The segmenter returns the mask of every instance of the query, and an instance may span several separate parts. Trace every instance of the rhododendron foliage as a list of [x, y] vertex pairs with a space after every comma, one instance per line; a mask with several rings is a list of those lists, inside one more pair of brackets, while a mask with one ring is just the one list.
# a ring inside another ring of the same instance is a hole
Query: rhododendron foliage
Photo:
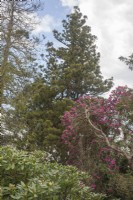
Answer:
[[[86, 96], [82, 97], [76, 101], [75, 105], [70, 111], [65, 113], [62, 119], [62, 122], [65, 127], [65, 131], [63, 132], [62, 139], [64, 143], [68, 145], [69, 149], [69, 160], [73, 161], [79, 157], [79, 153], [82, 158], [86, 153], [84, 152], [91, 152], [91, 149], [98, 149], [99, 154], [98, 155], [101, 159], [108, 167], [111, 170], [117, 169], [117, 162], [113, 155], [113, 154], [124, 157], [128, 162], [129, 166], [133, 169], [133, 105], [133, 91], [127, 87], [119, 86], [116, 90], [112, 91], [110, 95], [107, 99], [100, 97]], [[107, 156], [109, 151], [110, 153], [109, 157]]]

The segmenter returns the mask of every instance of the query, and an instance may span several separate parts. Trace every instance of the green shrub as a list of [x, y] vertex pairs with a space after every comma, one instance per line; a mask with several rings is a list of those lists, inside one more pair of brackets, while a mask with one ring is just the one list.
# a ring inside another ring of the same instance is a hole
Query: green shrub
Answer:
[[89, 177], [84, 173], [79, 171], [75, 168], [70, 166], [66, 166], [60, 165], [56, 163], [50, 163], [46, 161], [46, 154], [38, 151], [30, 153], [23, 151], [19, 151], [10, 147], [1, 147], [0, 150], [0, 198], [3, 200], [9, 200], [13, 199], [24, 200], [33, 200], [31, 199], [38, 200], [101, 200], [105, 198], [102, 195], [91, 192], [89, 188], [84, 184]]
[[121, 200], [132, 200], [133, 198], [133, 176], [129, 173], [125, 174], [116, 174], [115, 177], [114, 175], [110, 181], [110, 185], [112, 188], [114, 192], [115, 196], [116, 196]]

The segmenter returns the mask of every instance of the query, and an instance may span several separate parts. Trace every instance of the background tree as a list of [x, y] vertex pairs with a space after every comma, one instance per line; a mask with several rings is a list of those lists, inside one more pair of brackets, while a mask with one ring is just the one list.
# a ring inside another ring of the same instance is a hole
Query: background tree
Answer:
[[[27, 83], [30, 82], [33, 75], [33, 67], [32, 63], [35, 57], [35, 53], [34, 49], [36, 41], [32, 38], [30, 34], [33, 29], [35, 24], [31, 18], [30, 14], [34, 13], [38, 9], [40, 5], [39, 1], [32, 2], [24, 1], [17, 1], [14, 0], [10, 1], [2, 1], [1, 4], [1, 49], [0, 66], [1, 64], [0, 85], [0, 100], [3, 123], [5, 123], [4, 121], [6, 113], [5, 107], [2, 106], [6, 104], [11, 104], [10, 98], [13, 98], [18, 91], [22, 90]], [[1, 128], [1, 133], [5, 134], [5, 129]]]
[[[1, 14], [2, 21], [1, 28], [1, 36], [2, 34], [1, 43], [2, 41], [1, 50], [1, 90], [2, 96], [5, 90], [7, 95], [9, 89], [9, 92], [13, 92], [13, 91], [19, 84], [19, 82], [22, 86], [21, 80], [25, 77], [24, 82], [29, 76], [30, 70], [27, 66], [31, 62], [34, 54], [34, 44], [32, 39], [30, 36], [31, 31], [32, 31], [35, 24], [31, 18], [30, 14], [34, 12], [38, 9], [39, 5], [36, 2], [35, 6], [32, 2], [28, 3], [27, 1], [22, 2], [13, 0], [14, 1], [2, 2], [1, 5], [1, 9], [2, 7]], [[12, 83], [16, 82], [17, 86]]]
[[67, 19], [62, 21], [63, 29], [61, 34], [56, 30], [53, 31], [54, 37], [59, 43], [59, 48], [54, 47], [53, 43], [49, 42], [47, 44], [47, 68], [43, 71], [45, 71], [45, 79], [48, 84], [54, 87], [56, 87], [59, 92], [59, 97], [62, 98], [66, 97], [67, 98], [76, 99], [80, 96], [87, 93], [95, 95], [100, 94], [107, 91], [111, 88], [112, 84], [112, 79], [103, 80], [100, 70], [99, 62], [100, 54], [96, 52], [96, 47], [95, 42], [97, 37], [91, 34], [91, 28], [86, 25], [86, 21], [87, 17], [82, 15], [78, 7], [74, 7], [73, 14], [67, 15]]
[[[43, 80], [38, 79], [33, 83], [26, 86], [23, 91], [19, 92], [12, 102], [12, 104], [15, 109], [10, 109], [7, 113], [8, 117], [7, 120], [8, 128], [13, 134], [11, 142], [15, 144], [19, 149], [26, 149], [30, 151], [36, 150], [36, 149], [40, 150], [44, 150], [48, 152], [52, 155], [52, 159], [62, 163], [66, 162], [66, 149], [61, 141], [60, 137], [63, 131], [63, 127], [60, 120], [65, 111], [70, 109], [73, 104], [72, 100], [66, 99], [61, 100], [56, 98], [58, 91], [50, 86], [45, 84]], [[17, 121], [16, 126], [13, 122]]]

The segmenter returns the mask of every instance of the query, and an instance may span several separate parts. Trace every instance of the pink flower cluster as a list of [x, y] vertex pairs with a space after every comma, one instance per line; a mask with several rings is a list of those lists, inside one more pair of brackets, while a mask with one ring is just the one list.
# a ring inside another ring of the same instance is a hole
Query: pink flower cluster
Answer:
[[[63, 142], [68, 145], [69, 149], [69, 155], [71, 155], [73, 161], [73, 157], [78, 153], [78, 148], [76, 147], [79, 143], [79, 139], [81, 132], [84, 132], [84, 127], [80, 129], [80, 134], [75, 127], [76, 123], [76, 127], [80, 126], [85, 123], [85, 119], [84, 114], [85, 116], [85, 110], [89, 111], [90, 117], [90, 118], [94, 124], [98, 127], [102, 128], [109, 140], [114, 140], [119, 137], [121, 133], [121, 130], [124, 126], [124, 131], [126, 131], [122, 133], [129, 134], [130, 136], [130, 140], [133, 140], [133, 124], [130, 123], [129, 116], [130, 111], [129, 104], [128, 106], [129, 102], [133, 101], [133, 93], [127, 86], [123, 87], [119, 86], [116, 90], [112, 91], [110, 96], [108, 97], [110, 98], [105, 99], [101, 97], [97, 97], [87, 96], [79, 98], [75, 103], [75, 105], [71, 110], [66, 112], [62, 118], [62, 122], [65, 127], [65, 131], [63, 133], [61, 137]], [[104, 161], [108, 164], [109, 169], [114, 169], [116, 164], [116, 162], [114, 159], [108, 158], [109, 160], [108, 161], [106, 157]]]
[[[88, 109], [88, 111], [93, 118], [93, 121], [95, 125], [108, 128], [108, 134], [112, 133], [116, 135], [116, 136], [120, 134], [121, 129], [120, 128], [125, 125], [125, 122], [128, 122], [127, 116], [128, 110], [128, 102], [125, 101], [130, 98], [131, 94], [130, 90], [125, 86], [126, 87], [123, 87], [119, 86], [116, 90], [112, 91], [112, 92], [108, 99], [105, 99], [101, 97], [93, 97], [89, 96], [83, 97], [77, 100], [74, 107], [68, 112], [65, 113], [62, 119], [62, 122], [66, 129], [65, 130], [62, 136], [63, 141], [66, 143], [70, 140], [72, 140], [76, 139], [76, 133], [74, 127], [73, 129], [73, 124], [75, 120], [79, 114], [80, 113], [86, 109]], [[128, 131], [132, 133], [133, 131], [129, 126], [127, 131]]]

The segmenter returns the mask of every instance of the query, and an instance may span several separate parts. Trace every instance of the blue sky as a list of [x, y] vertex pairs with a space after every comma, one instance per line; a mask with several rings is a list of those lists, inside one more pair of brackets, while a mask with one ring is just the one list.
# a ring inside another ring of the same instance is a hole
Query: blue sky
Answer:
[[128, 85], [129, 87], [133, 87], [133, 73], [123, 63], [119, 61], [118, 57], [122, 55], [125, 56], [129, 56], [133, 51], [133, 11], [132, 13], [133, 7], [133, 0], [41, 0], [44, 4], [44, 9], [40, 12], [38, 16], [40, 23], [36, 28], [35, 32], [40, 34], [42, 31], [49, 41], [53, 40], [52, 31], [54, 28], [60, 31], [62, 27], [61, 22], [65, 17], [65, 16], [71, 12], [74, 5], [78, 5], [82, 13], [88, 16], [87, 24], [92, 27], [92, 34], [96, 35], [98, 38], [97, 42], [98, 50], [101, 54], [101, 60], [100, 64], [102, 73], [105, 78], [109, 78], [113, 76], [114, 77], [115, 87], [119, 85]]
[[44, 2], [44, 8], [42, 12], [41, 13], [42, 15], [46, 15], [47, 14], [52, 16], [59, 20], [59, 19], [61, 20], [65, 17], [69, 10], [70, 13], [70, 8], [68, 7], [63, 7], [61, 1], [59, 0], [43, 0]]

